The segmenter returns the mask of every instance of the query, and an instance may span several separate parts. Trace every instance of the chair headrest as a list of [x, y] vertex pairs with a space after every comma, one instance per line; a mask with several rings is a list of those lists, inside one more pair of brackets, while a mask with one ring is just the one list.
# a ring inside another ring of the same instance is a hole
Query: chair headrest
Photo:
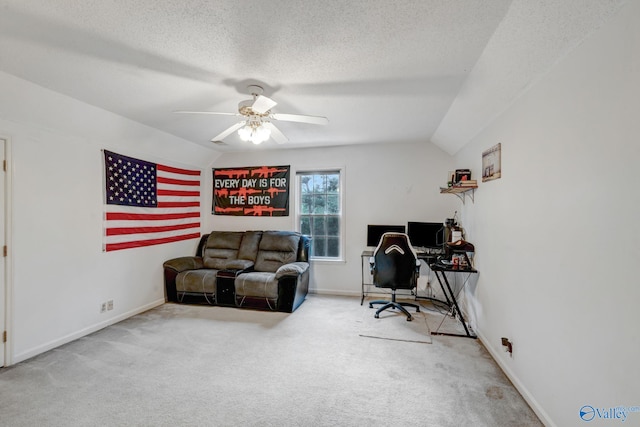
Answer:
[[405, 252], [404, 250], [397, 245], [395, 244], [393, 244], [385, 249], [385, 254], [389, 254], [391, 252], [396, 251], [402, 254], [406, 253]]
[[378, 251], [383, 250], [385, 254], [389, 254], [393, 252], [397, 252], [403, 255], [406, 253], [412, 253], [417, 259], [417, 255], [410, 242], [408, 235], [406, 233], [388, 232], [383, 234], [374, 252], [375, 255]]

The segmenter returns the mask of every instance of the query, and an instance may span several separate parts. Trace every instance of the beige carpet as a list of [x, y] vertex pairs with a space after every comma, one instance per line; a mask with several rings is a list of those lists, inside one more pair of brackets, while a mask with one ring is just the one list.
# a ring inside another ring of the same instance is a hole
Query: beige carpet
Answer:
[[[391, 340], [359, 337], [362, 312], [374, 313], [357, 298], [310, 295], [297, 311], [291, 314], [194, 305], [166, 304], [8, 368], [0, 368], [0, 426], [25, 427], [147, 426], [152, 427], [237, 427], [359, 427], [416, 426], [541, 427], [539, 421], [478, 340], [433, 335], [431, 345]], [[424, 309], [431, 329], [435, 331], [440, 314]], [[399, 319], [402, 327], [418, 323]], [[375, 319], [387, 323], [394, 319]]]
[[380, 318], [374, 318], [375, 310], [381, 306], [370, 308], [366, 300], [361, 308], [362, 315], [359, 321], [359, 335], [363, 337], [431, 344], [432, 342], [431, 335], [424, 311], [415, 313], [413, 308], [408, 308], [413, 318], [413, 321], [407, 321], [405, 314], [397, 310], [386, 310], [380, 313]]

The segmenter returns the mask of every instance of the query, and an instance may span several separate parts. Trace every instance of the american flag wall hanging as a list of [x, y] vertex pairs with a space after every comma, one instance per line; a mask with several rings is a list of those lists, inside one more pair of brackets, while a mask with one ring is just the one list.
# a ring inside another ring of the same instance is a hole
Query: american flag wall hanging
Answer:
[[200, 200], [201, 190], [200, 171], [178, 168], [137, 159], [104, 150], [105, 184], [105, 226], [104, 251], [112, 251], [168, 243], [200, 237]]

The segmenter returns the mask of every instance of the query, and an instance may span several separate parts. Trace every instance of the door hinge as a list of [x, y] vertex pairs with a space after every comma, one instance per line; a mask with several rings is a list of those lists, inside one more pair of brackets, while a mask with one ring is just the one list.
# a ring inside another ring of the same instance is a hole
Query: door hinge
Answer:
[[3, 248], [3, 257], [6, 257], [8, 252], [8, 249], [6, 245], [4, 245]]
[[5, 160], [3, 160], [3, 171], [5, 171], [6, 173], [7, 169], [7, 161]]
[[5, 330], [3, 333], [3, 338], [2, 336], [3, 343], [6, 343], [7, 341], [7, 333]]

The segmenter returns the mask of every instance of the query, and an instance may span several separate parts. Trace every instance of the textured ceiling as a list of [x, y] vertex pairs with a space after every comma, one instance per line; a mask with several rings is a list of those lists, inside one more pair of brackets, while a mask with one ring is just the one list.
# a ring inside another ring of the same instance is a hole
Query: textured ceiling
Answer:
[[328, 116], [328, 126], [274, 122], [290, 140], [286, 147], [431, 141], [454, 154], [523, 92], [527, 87], [620, 7], [624, 0], [482, 0], [376, 0], [274, 1], [238, 0], [0, 0], [0, 70], [193, 142], [220, 150], [239, 150], [284, 147], [269, 141], [258, 147], [240, 141], [235, 134], [225, 139], [226, 145], [213, 145], [209, 139], [238, 121], [237, 117], [171, 114], [178, 109], [236, 112], [238, 101], [250, 98], [245, 86], [257, 83], [265, 88], [265, 94], [279, 103], [272, 112]]

